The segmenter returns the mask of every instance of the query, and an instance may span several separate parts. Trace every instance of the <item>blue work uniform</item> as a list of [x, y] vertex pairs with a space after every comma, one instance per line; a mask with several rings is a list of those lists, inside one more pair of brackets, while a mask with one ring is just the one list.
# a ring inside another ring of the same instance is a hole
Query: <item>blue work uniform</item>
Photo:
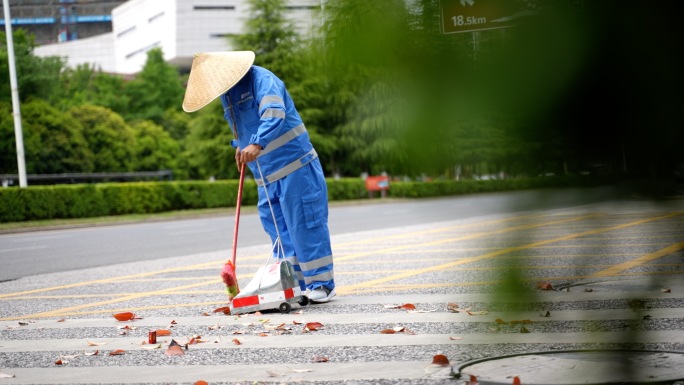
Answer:
[[[307, 131], [283, 82], [271, 72], [259, 66], [252, 66], [245, 76], [233, 87], [220, 97], [224, 110], [224, 118], [228, 121], [235, 137], [231, 144], [242, 149], [253, 143], [263, 147], [256, 161], [247, 164], [258, 185], [258, 210], [263, 228], [274, 243], [280, 235], [285, 258], [295, 267], [302, 290], [322, 288], [334, 289], [333, 261], [328, 224], [328, 199], [326, 182], [318, 156], [310, 141]], [[273, 216], [269, 207], [268, 198], [273, 209]]]

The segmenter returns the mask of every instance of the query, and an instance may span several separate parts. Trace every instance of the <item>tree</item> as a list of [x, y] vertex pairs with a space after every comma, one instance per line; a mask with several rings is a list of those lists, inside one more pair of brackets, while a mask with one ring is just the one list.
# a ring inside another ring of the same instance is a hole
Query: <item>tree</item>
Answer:
[[82, 64], [73, 69], [70, 68], [63, 71], [61, 78], [63, 92], [54, 102], [64, 108], [68, 108], [81, 105], [88, 104], [100, 106], [107, 108], [123, 116], [127, 114], [130, 101], [125, 91], [126, 83], [124, 79], [120, 76], [104, 73], [87, 64]]
[[90, 150], [94, 154], [93, 171], [98, 172], [123, 172], [132, 170], [135, 141], [132, 130], [120, 115], [104, 107], [89, 105], [83, 105], [70, 109], [69, 114], [75, 121], [79, 122], [82, 128], [82, 132]]
[[[65, 60], [58, 57], [40, 57], [33, 55], [35, 40], [32, 34], [22, 29], [15, 29], [13, 33], [15, 60], [19, 97], [24, 101], [36, 98], [47, 100], [60, 93], [59, 73], [65, 68]], [[6, 34], [0, 31], [0, 100], [11, 101], [11, 94], [9, 76], [8, 50], [6, 44]]]
[[246, 30], [243, 34], [229, 36], [229, 40], [234, 44], [236, 50], [249, 50], [254, 51], [256, 55], [255, 64], [267, 68], [278, 76], [287, 84], [296, 81], [300, 76], [298, 55], [301, 47], [301, 40], [292, 22], [288, 21], [284, 14], [285, 0], [246, 0], [250, 10], [249, 16], [244, 25]]
[[416, 78], [406, 70], [406, 63], [415, 60], [407, 50], [409, 20], [404, 2], [400, 0], [381, 2], [331, 0], [326, 3], [326, 21], [323, 27], [323, 54], [326, 78], [325, 87], [329, 98], [324, 109], [329, 115], [328, 121], [337, 140], [336, 154], [338, 170], [346, 174], [357, 174], [364, 172], [394, 171], [404, 160], [401, 137], [406, 130], [406, 114], [410, 113], [404, 81]]
[[177, 160], [180, 153], [180, 144], [175, 140], [160, 126], [150, 121], [139, 121], [133, 125], [133, 131], [135, 139], [135, 145], [133, 149], [134, 156], [133, 171], [142, 171], [175, 170], [178, 175], [177, 164]]
[[[43, 100], [33, 100], [22, 105], [22, 114], [26, 168], [27, 173], [44, 174], [80, 172], [93, 172], [94, 157], [82, 133], [82, 128], [79, 122], [73, 119], [69, 115], [58, 110]], [[10, 156], [16, 160], [16, 149], [12, 139], [10, 149]], [[7, 138], [7, 125], [4, 118], [1, 125], [3, 133], [2, 138]], [[8, 171], [16, 172], [16, 161], [7, 163]], [[4, 161], [2, 167], [6, 167]]]
[[163, 53], [159, 47], [147, 52], [147, 60], [142, 70], [126, 87], [126, 93], [130, 101], [130, 110], [126, 116], [127, 120], [151, 120], [157, 123], [161, 122], [164, 112], [169, 109], [179, 109], [182, 103], [183, 96], [185, 91], [180, 78], [177, 68], [169, 64], [164, 60]]
[[189, 125], [189, 133], [184, 142], [184, 151], [182, 158], [187, 163], [190, 178], [204, 179], [212, 177], [221, 179], [234, 178], [238, 175], [234, 161], [234, 150], [230, 144], [232, 137], [227, 122], [223, 119], [222, 106], [216, 103], [212, 103], [198, 112]]

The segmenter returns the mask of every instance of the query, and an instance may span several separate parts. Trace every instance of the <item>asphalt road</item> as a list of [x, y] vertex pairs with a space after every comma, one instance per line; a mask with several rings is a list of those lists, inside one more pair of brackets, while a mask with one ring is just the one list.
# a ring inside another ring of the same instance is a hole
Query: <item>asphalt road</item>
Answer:
[[[131, 262], [231, 249], [235, 217], [228, 209], [225, 216], [77, 228], [7, 234], [0, 234], [0, 282], [33, 275]], [[341, 234], [461, 219], [481, 216], [567, 207], [610, 200], [625, 195], [613, 188], [602, 187], [587, 189], [555, 189], [481, 194], [422, 200], [377, 200], [372, 203], [361, 201], [357, 204], [344, 204], [332, 203], [330, 207], [329, 224], [331, 234]], [[254, 211], [244, 208], [240, 219], [238, 247], [249, 247], [269, 242]]]
[[[415, 201], [392, 201], [330, 207], [337, 295], [330, 303], [302, 306], [283, 314], [266, 308], [261, 314], [228, 315], [218, 310], [228, 305], [218, 273], [230, 247], [223, 232], [189, 224], [220, 220], [232, 235], [231, 216], [156, 223], [156, 234], [147, 228], [151, 223], [2, 235], [3, 249], [37, 246], [42, 235], [53, 243], [72, 235], [69, 251], [105, 261], [105, 266], [68, 268], [50, 273], [27, 273], [21, 278], [0, 282], [0, 384], [194, 384], [201, 379], [210, 384], [405, 385], [464, 384], [474, 375], [480, 385], [521, 383], [526, 385], [573, 384], [672, 384], [684, 378], [684, 216], [684, 197], [667, 194], [655, 199], [632, 193], [615, 195], [604, 189], [518, 192]], [[102, 231], [130, 229], [144, 240], [154, 235], [187, 239], [188, 247], [179, 241], [160, 255], [123, 262], [129, 252], [149, 256], [125, 238], [99, 239], [88, 253], [80, 250], [81, 238]], [[238, 250], [238, 279], [243, 290], [264, 263], [271, 246], [255, 237], [248, 246], [246, 240]], [[220, 240], [205, 252], [192, 246], [207, 231]], [[148, 331], [158, 331], [157, 344], [148, 344]], [[118, 321], [113, 314], [132, 313], [131, 321]], [[36, 254], [54, 252], [50, 245]], [[180, 345], [182, 354], [172, 347], [173, 340]], [[26, 240], [7, 246], [7, 241]]]

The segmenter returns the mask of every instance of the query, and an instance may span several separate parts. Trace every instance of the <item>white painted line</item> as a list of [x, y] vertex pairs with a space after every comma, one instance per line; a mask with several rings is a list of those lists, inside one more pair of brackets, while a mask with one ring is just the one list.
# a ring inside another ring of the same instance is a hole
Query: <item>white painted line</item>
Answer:
[[22, 247], [6, 249], [0, 249], [0, 253], [11, 252], [16, 252], [32, 250], [45, 249], [49, 247], [47, 246], [28, 246], [26, 247]]

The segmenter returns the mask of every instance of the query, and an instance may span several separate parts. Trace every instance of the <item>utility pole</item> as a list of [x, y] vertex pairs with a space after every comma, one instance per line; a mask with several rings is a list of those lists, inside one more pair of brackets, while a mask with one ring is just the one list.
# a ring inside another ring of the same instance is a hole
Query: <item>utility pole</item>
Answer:
[[11, 91], [13, 110], [13, 116], [15, 132], [15, 139], [19, 179], [20, 187], [25, 188], [27, 184], [24, 150], [19, 97], [16, 73], [13, 40], [10, 11], [9, 6], [9, 0], [3, 0], [3, 4], [7, 42], [8, 55], [10, 78]]

